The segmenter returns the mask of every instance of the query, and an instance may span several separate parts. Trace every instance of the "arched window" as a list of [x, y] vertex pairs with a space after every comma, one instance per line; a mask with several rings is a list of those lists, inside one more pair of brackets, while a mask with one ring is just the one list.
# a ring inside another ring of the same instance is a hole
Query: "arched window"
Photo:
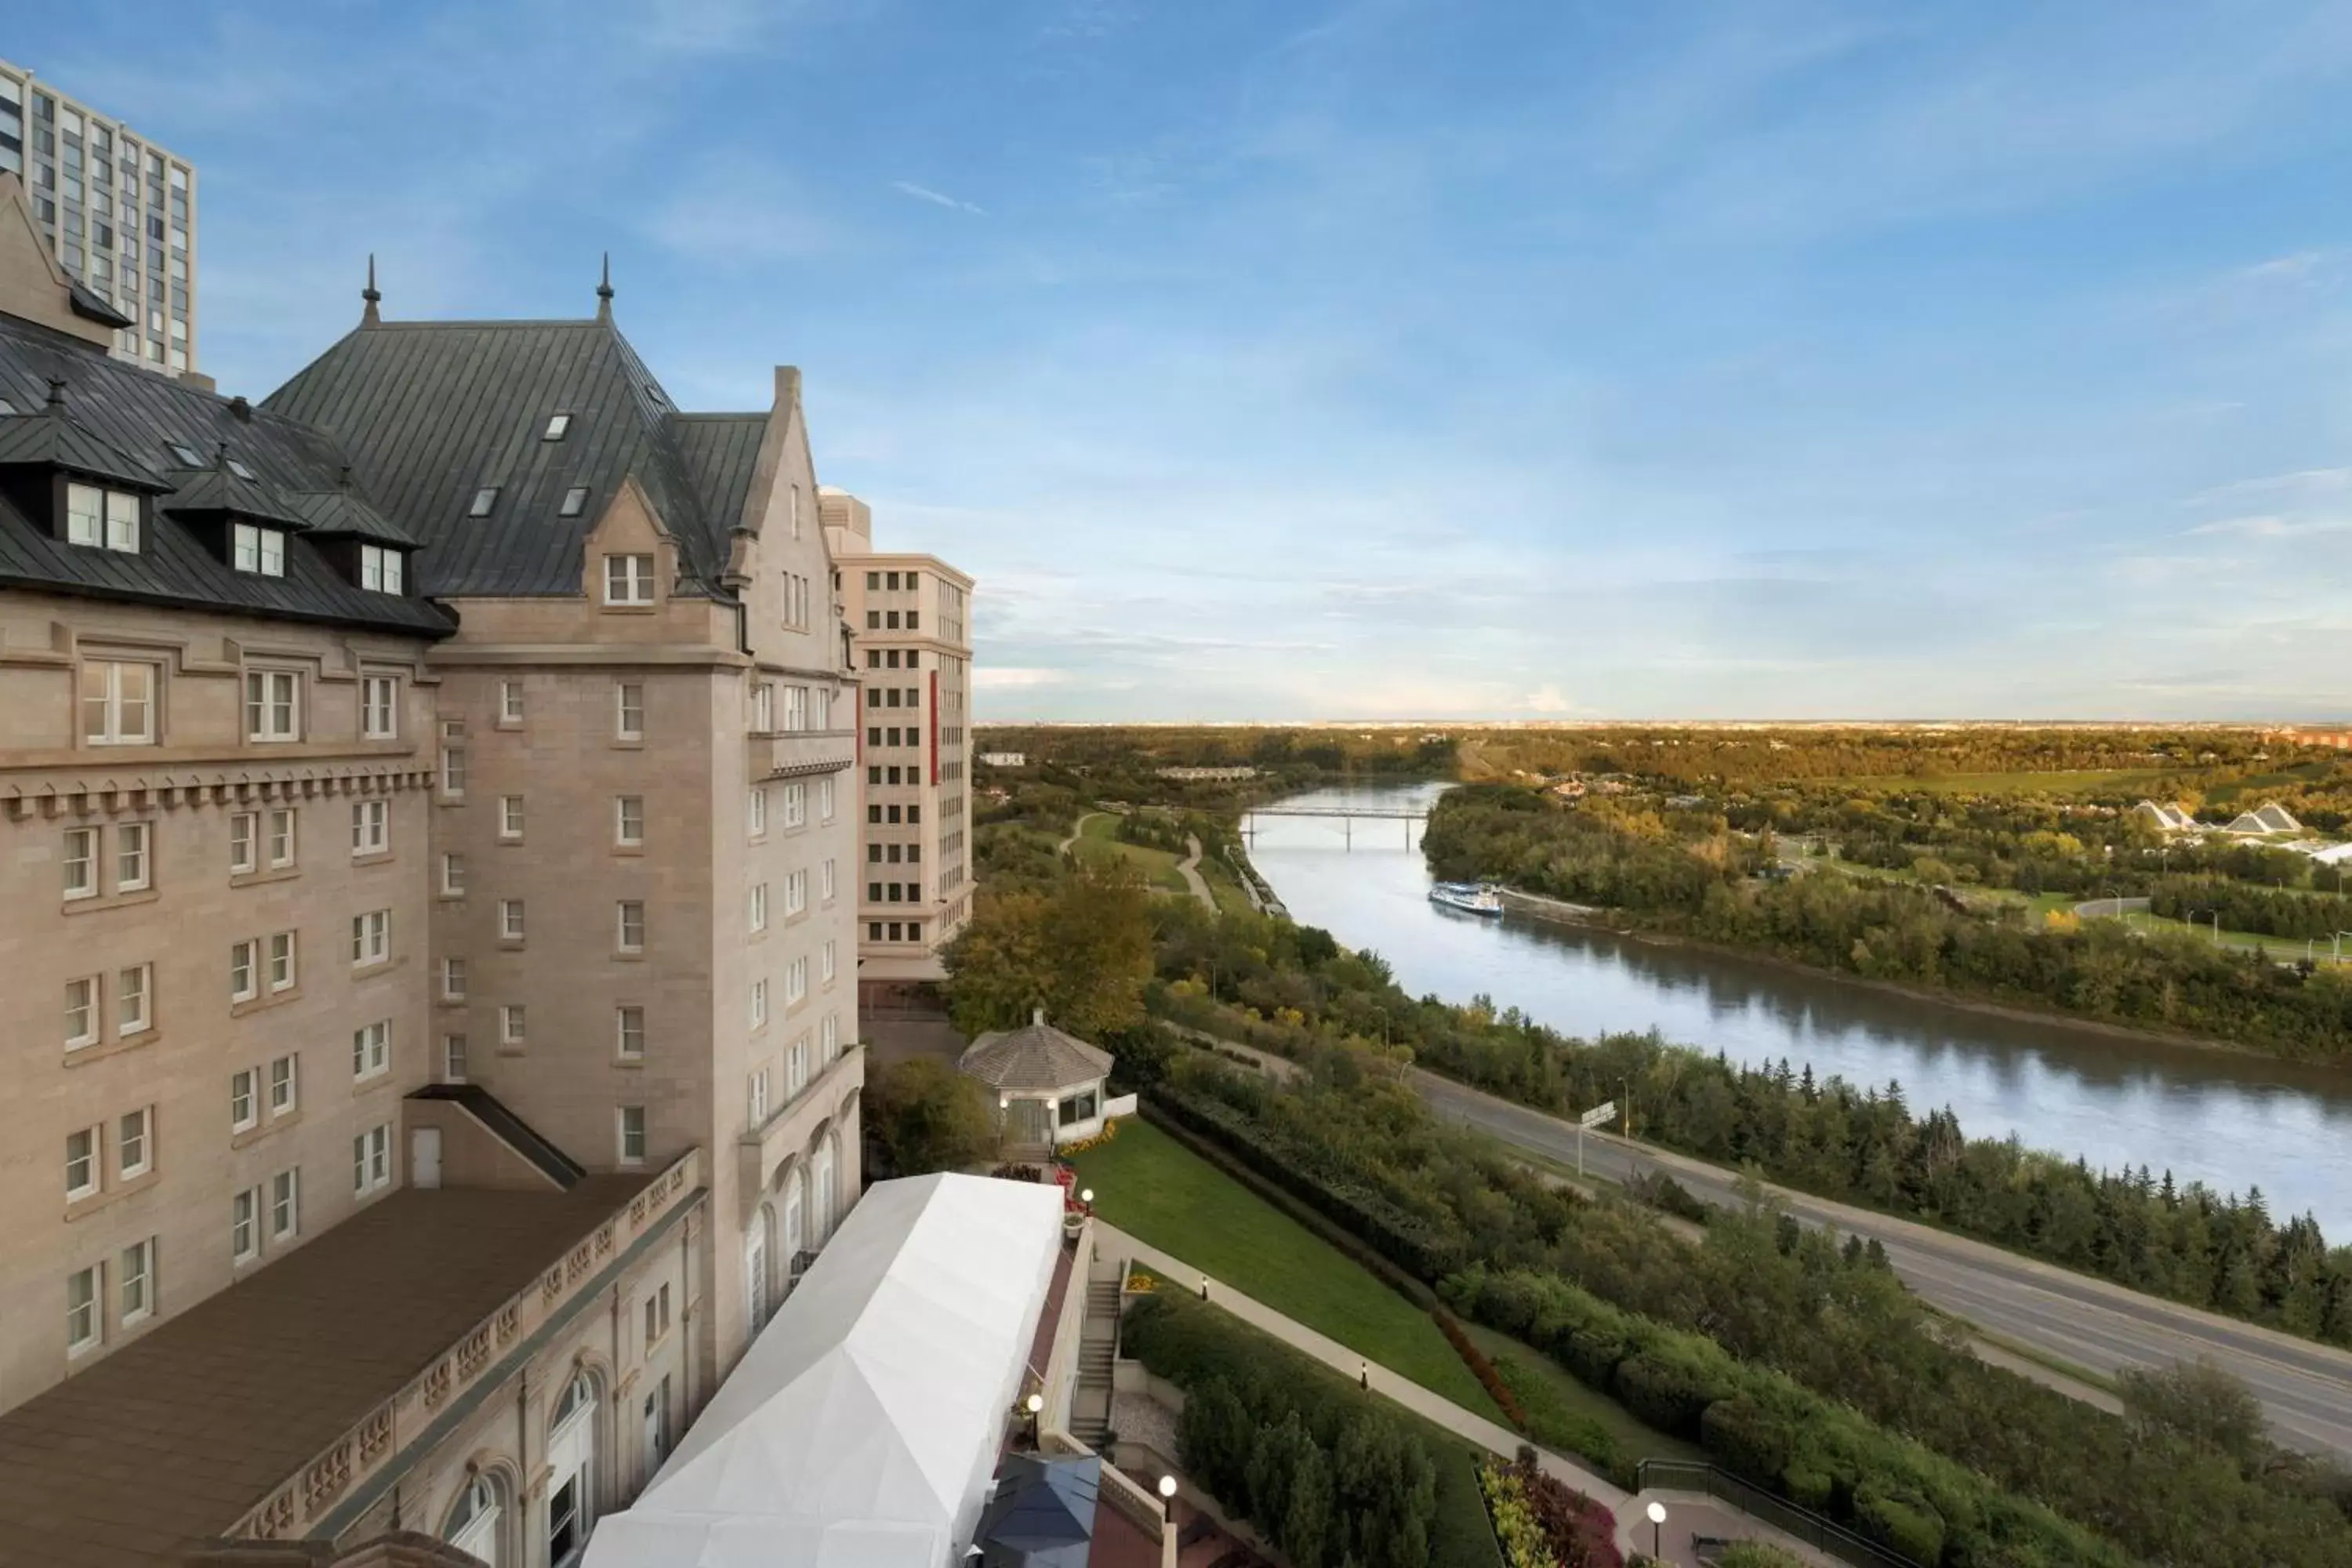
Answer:
[[829, 1134], [815, 1154], [815, 1200], [813, 1230], [815, 1241], [820, 1244], [830, 1236], [835, 1215], [835, 1142]]
[[763, 1201], [746, 1233], [743, 1247], [747, 1317], [750, 1331], [755, 1334], [765, 1324], [770, 1308], [768, 1236], [773, 1220], [772, 1210]]
[[550, 1473], [548, 1499], [548, 1561], [552, 1568], [567, 1568], [583, 1551], [595, 1518], [594, 1474], [596, 1457], [598, 1389], [593, 1375], [583, 1369], [576, 1373], [563, 1392], [551, 1421], [546, 1450]]
[[801, 1255], [807, 1250], [806, 1203], [806, 1174], [804, 1163], [797, 1163], [787, 1182], [782, 1227], [782, 1247], [785, 1263], [795, 1282], [802, 1267]]
[[447, 1542], [494, 1568], [504, 1568], [503, 1541], [505, 1519], [504, 1490], [498, 1479], [489, 1474], [478, 1473], [470, 1478], [453, 1508], [442, 1533]]

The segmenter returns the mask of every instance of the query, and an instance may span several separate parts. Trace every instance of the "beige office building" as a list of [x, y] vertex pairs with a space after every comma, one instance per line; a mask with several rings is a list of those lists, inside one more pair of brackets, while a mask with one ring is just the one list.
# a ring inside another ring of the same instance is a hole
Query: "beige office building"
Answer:
[[859, 736], [866, 795], [859, 879], [860, 980], [884, 984], [942, 979], [940, 950], [967, 923], [971, 914], [969, 749], [971, 577], [929, 554], [877, 551], [868, 505], [845, 491], [826, 488], [818, 498], [865, 692]]
[[197, 174], [193, 165], [98, 108], [74, 99], [25, 68], [0, 58], [0, 172], [17, 174], [26, 187], [37, 232], [73, 281], [123, 315], [109, 344], [116, 358], [178, 375], [198, 368]]
[[500, 1568], [558, 1568], [578, 1557], [596, 1517], [631, 1500], [858, 1194], [856, 676], [835, 600], [796, 372], [780, 368], [768, 408], [719, 415], [679, 412], [618, 331], [605, 289], [592, 320], [422, 322], [383, 321], [372, 286], [360, 325], [258, 405], [133, 369], [111, 354], [116, 318], [61, 268], [15, 174], [0, 172], [0, 974], [9, 1098], [0, 1111], [0, 1552], [50, 1564], [182, 1562], [203, 1542], [308, 1541], [325, 1559], [396, 1530], [429, 1536]]

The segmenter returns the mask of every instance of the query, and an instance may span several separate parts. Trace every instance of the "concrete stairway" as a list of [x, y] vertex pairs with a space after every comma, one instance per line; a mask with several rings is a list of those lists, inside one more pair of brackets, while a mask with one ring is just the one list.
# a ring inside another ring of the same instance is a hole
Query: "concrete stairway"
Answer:
[[1072, 1409], [1072, 1436], [1091, 1447], [1098, 1447], [1108, 1430], [1119, 1310], [1120, 1279], [1091, 1279], [1087, 1286], [1086, 1316], [1081, 1331], [1077, 1362], [1077, 1377]]

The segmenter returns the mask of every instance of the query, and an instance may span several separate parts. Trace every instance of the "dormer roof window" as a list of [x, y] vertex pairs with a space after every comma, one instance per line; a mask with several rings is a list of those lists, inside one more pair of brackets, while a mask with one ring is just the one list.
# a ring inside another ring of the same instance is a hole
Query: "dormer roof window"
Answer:
[[275, 577], [285, 576], [286, 534], [281, 531], [237, 521], [232, 528], [232, 565], [236, 571]]
[[586, 486], [574, 486], [568, 489], [559, 508], [559, 516], [565, 518], [578, 517], [583, 512], [589, 491]]
[[404, 556], [400, 549], [364, 543], [359, 547], [360, 587], [368, 591], [399, 595], [404, 592]]
[[499, 494], [499, 486], [487, 486], [477, 489], [468, 509], [467, 517], [477, 519], [488, 517], [494, 509]]
[[131, 553], [139, 552], [141, 532], [141, 500], [136, 493], [68, 480], [67, 490], [67, 542], [71, 544]]
[[551, 442], [563, 440], [572, 416], [568, 413], [557, 413], [551, 416], [543, 432], [543, 440]]
[[190, 469], [200, 468], [205, 466], [201, 456], [188, 444], [174, 441], [167, 444], [168, 449], [179, 466]]
[[255, 481], [257, 477], [254, 470], [241, 460], [230, 456], [226, 460], [229, 470], [238, 478], [249, 481]]

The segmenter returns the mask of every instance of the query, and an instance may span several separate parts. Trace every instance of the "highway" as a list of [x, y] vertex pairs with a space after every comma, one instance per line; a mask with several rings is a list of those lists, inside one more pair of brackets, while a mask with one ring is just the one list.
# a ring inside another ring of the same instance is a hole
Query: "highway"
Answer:
[[[1767, 1184], [1764, 1189], [1786, 1212], [1803, 1221], [1879, 1240], [1898, 1275], [1921, 1299], [1980, 1328], [2074, 1365], [2106, 1375], [2129, 1366], [2209, 1359], [2242, 1380], [2262, 1401], [2276, 1439], [2288, 1447], [2352, 1458], [2352, 1353], [2161, 1300], [1934, 1229]], [[1574, 1124], [1487, 1095], [1416, 1068], [1413, 1085], [1443, 1119], [1476, 1128], [1505, 1142], [1574, 1168], [1579, 1135]], [[1621, 1181], [1630, 1174], [1663, 1170], [1705, 1202], [1730, 1207], [1740, 1203], [1734, 1172], [1605, 1133], [1587, 1132], [1584, 1167], [1592, 1174]]]

